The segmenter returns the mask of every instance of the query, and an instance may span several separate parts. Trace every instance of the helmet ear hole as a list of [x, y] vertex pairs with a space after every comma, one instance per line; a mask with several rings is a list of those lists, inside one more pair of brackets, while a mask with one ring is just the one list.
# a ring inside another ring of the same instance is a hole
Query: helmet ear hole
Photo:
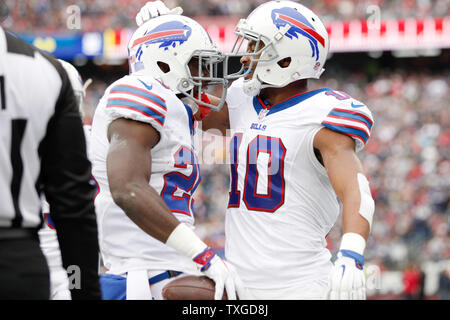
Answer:
[[278, 61], [277, 63], [281, 68], [285, 68], [289, 67], [289, 66], [291, 62], [291, 58], [289, 57], [285, 58], [284, 58]]
[[159, 68], [160, 68], [163, 73], [167, 73], [170, 72], [170, 66], [168, 64], [161, 61], [158, 61], [157, 64]]

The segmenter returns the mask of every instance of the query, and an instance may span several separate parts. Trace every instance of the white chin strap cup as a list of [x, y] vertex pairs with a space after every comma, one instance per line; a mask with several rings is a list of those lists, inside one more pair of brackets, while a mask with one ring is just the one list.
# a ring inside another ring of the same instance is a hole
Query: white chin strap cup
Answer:
[[256, 78], [257, 77], [248, 80], [244, 80], [243, 85], [243, 90], [245, 94], [252, 97], [257, 96], [260, 92], [262, 85], [260, 81]]

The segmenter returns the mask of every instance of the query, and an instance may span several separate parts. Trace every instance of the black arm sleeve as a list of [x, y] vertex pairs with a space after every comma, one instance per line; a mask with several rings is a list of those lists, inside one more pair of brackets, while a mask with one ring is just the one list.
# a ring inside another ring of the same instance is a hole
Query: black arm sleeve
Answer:
[[62, 79], [62, 85], [55, 109], [55, 114], [49, 122], [46, 135], [41, 145], [42, 166], [40, 180], [46, 198], [50, 205], [50, 213], [56, 227], [64, 268], [73, 265], [78, 266], [81, 273], [79, 278], [81, 287], [71, 288], [72, 299], [97, 299], [101, 298], [98, 276], [99, 253], [97, 226], [93, 200], [94, 187], [91, 181], [91, 164], [87, 157], [85, 136], [83, 131], [81, 119], [75, 97], [67, 74], [58, 61], [46, 54], [42, 53], [57, 69]]

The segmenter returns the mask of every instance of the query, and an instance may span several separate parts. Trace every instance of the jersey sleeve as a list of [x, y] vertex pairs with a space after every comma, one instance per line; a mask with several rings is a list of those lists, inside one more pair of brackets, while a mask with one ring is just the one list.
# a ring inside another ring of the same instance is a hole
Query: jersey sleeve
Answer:
[[166, 101], [159, 95], [152, 90], [153, 85], [149, 85], [140, 80], [132, 81], [125, 78], [113, 84], [106, 97], [106, 112], [110, 119], [112, 121], [119, 118], [125, 118], [150, 124], [157, 130], [161, 132], [164, 126], [167, 110]]
[[353, 138], [356, 144], [356, 151], [358, 152], [363, 149], [370, 137], [372, 128], [374, 123], [373, 117], [368, 107], [353, 99], [352, 99], [347, 103], [342, 103], [338, 106], [332, 108], [322, 120], [321, 124], [326, 127], [332, 130], [349, 136]]

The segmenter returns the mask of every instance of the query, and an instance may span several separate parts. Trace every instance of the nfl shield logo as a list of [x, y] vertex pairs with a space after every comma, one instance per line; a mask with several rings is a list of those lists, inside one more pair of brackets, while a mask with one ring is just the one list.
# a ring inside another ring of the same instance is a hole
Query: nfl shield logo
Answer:
[[263, 109], [259, 112], [258, 119], [261, 120], [266, 116], [269, 111], [269, 109]]

